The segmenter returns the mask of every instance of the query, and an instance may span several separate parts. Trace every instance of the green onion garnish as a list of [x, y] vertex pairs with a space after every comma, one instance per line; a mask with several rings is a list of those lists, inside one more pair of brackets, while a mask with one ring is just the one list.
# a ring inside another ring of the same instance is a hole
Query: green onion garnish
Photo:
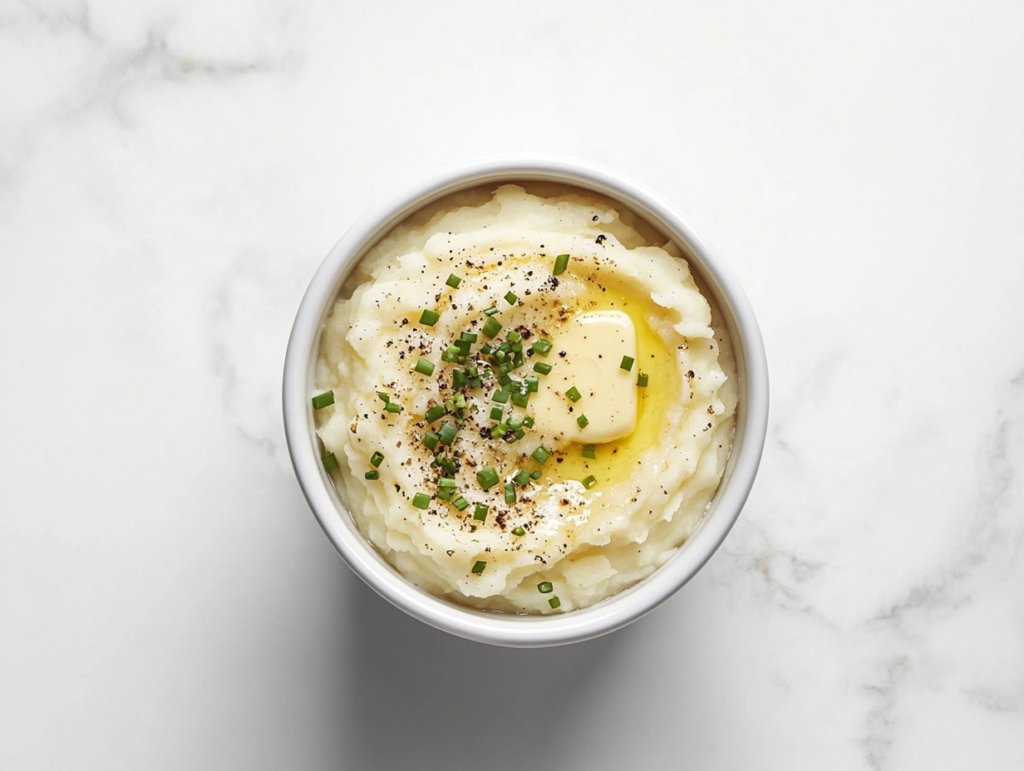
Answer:
[[390, 402], [390, 398], [388, 394], [384, 392], [377, 392], [378, 397], [386, 404]]
[[575, 386], [574, 386], [567, 390], [565, 395], [571, 402], [575, 403], [579, 401], [582, 397], [582, 395]]
[[429, 507], [431, 496], [424, 493], [416, 493], [413, 498], [412, 504], [419, 509], [426, 509]]
[[440, 443], [444, 445], [451, 445], [458, 431], [454, 425], [446, 421], [439, 430], [438, 434]]
[[538, 361], [533, 364], [533, 370], [543, 375], [546, 375], [550, 373], [552, 369], [552, 365], [545, 362]]
[[485, 491], [499, 482], [499, 476], [494, 467], [487, 467], [476, 473], [477, 478], [479, 483]]
[[495, 406], [491, 408], [490, 415], [491, 420], [501, 421], [504, 411], [502, 407]]
[[318, 410], [334, 404], [335, 401], [333, 391], [328, 391], [312, 397], [312, 403], [313, 409]]
[[532, 454], [531, 456], [538, 464], [543, 465], [550, 456], [552, 454], [547, 449], [542, 446], [538, 446]]
[[638, 375], [638, 379], [636, 385], [640, 387], [646, 388], [648, 386], [649, 378], [648, 374], [640, 373]]
[[523, 418], [523, 425], [527, 428], [531, 428], [534, 426], [535, 422], [531, 416], [528, 415]]
[[477, 561], [474, 565], [472, 569], [472, 573], [480, 575], [485, 570], [487, 562], [483, 561]]
[[514, 344], [520, 342], [522, 339], [522, 334], [516, 330], [511, 330], [506, 336], [506, 340], [510, 343]]
[[525, 380], [527, 391], [531, 393], [537, 393], [539, 390], [539, 379], [535, 377], [527, 377]]
[[418, 323], [428, 326], [434, 326], [440, 317], [439, 313], [435, 311], [426, 309], [422, 311], [422, 313]]
[[620, 364], [620, 368], [627, 371], [631, 371], [632, 367], [634, 363], [634, 358], [627, 356], [623, 356]]
[[447, 411], [443, 405], [436, 405], [428, 409], [425, 414], [425, 418], [428, 423], [433, 423], [444, 415]]
[[380, 475], [378, 471], [373, 470], [365, 472], [364, 477], [367, 480], [372, 480], [370, 481], [379, 480]]
[[524, 409], [528, 406], [529, 396], [529, 392], [523, 393], [517, 392], [512, 394], [511, 399], [513, 404]]
[[489, 338], [494, 338], [502, 328], [502, 326], [500, 322], [492, 316], [486, 320], [482, 328], [482, 333]]
[[488, 506], [481, 503], [477, 503], [474, 510], [473, 519], [481, 522], [485, 521], [488, 513]]
[[530, 474], [524, 469], [520, 469], [514, 477], [514, 481], [521, 486], [524, 486], [529, 483], [530, 479]]
[[474, 343], [478, 341], [478, 336], [476, 333], [466, 332], [462, 332], [460, 335], [460, 339], [466, 341], [470, 343]]
[[531, 479], [535, 480], [539, 479], [542, 475], [541, 471], [538, 469], [533, 470], [530, 474]]
[[509, 391], [499, 390], [494, 392], [492, 396], [492, 401], [499, 403], [504, 404], [508, 402], [511, 395]]
[[338, 460], [333, 452], [326, 452], [321, 455], [322, 462], [325, 470], [332, 471], [338, 468], [339, 466]]
[[500, 312], [498, 310], [495, 306], [491, 306], [484, 311], [485, 315], [490, 317]]
[[556, 609], [560, 607], [560, 599], [556, 596], [554, 596], [549, 599], [548, 604], [552, 609]]
[[458, 288], [461, 282], [461, 278], [455, 275], [456, 274], [451, 274], [446, 281], [446, 285], [452, 288]]
[[431, 451], [435, 450], [439, 442], [439, 436], [435, 433], [431, 431], [424, 432], [422, 439], [422, 443]]
[[525, 536], [526, 532], [525, 530], [521, 525], [513, 530], [513, 534], [519, 537]]
[[569, 260], [569, 254], [563, 254], [556, 257], [556, 259], [553, 271], [553, 275], [557, 276], [564, 272], [567, 268]]
[[433, 374], [435, 366], [432, 362], [424, 358], [420, 358], [415, 366], [415, 371], [426, 376], [430, 376]]
[[553, 344], [545, 339], [539, 339], [531, 345], [532, 350], [539, 355], [546, 356], [553, 349]]
[[442, 360], [449, 363], [453, 363], [457, 362], [458, 358], [461, 354], [460, 348], [453, 346], [447, 348], [441, 356]]
[[449, 488], [442, 488], [437, 491], [436, 496], [439, 499], [448, 502], [452, 501], [455, 495], [456, 490]]
[[457, 488], [457, 481], [452, 478], [441, 478], [438, 482], [439, 487], [443, 488], [452, 489]]
[[402, 412], [403, 408], [400, 404], [393, 402], [389, 402], [385, 407], [386, 412], [396, 414]]
[[584, 444], [582, 450], [582, 457], [590, 459], [596, 459], [596, 444]]
[[577, 419], [577, 423], [581, 429], [586, 428], [587, 425], [589, 425], [589, 421], [585, 415], [580, 415]]
[[460, 389], [465, 387], [469, 381], [465, 371], [460, 369], [455, 369], [452, 374], [452, 385], [454, 389]]
[[504, 486], [504, 499], [506, 504], [510, 505], [516, 503], [516, 490], [514, 484], [510, 483], [506, 483]]
[[510, 291], [504, 295], [504, 299], [511, 305], [514, 305], [518, 299], [516, 295]]
[[539, 583], [537, 587], [539, 592], [544, 594], [553, 592], [553, 584], [547, 580], [543, 582]]
[[378, 468], [381, 464], [385, 456], [379, 451], [375, 451], [372, 455], [370, 459], [370, 463], [373, 467]]
[[456, 508], [460, 511], [464, 511], [469, 505], [468, 501], [464, 497], [460, 496], [453, 503]]
[[596, 485], [597, 481], [593, 475], [588, 475], [582, 482], [585, 488], [589, 490]]

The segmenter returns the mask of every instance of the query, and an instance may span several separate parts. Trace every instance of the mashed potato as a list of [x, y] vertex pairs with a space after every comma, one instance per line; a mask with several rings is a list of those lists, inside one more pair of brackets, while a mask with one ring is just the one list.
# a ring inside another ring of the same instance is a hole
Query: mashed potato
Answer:
[[[736, 392], [727, 337], [712, 327], [712, 310], [677, 249], [608, 199], [570, 189], [535, 193], [507, 184], [484, 196], [470, 194], [418, 214], [392, 231], [366, 255], [346, 285], [323, 330], [316, 380], [318, 391], [332, 390], [335, 402], [314, 412], [326, 457], [339, 463], [331, 476], [360, 530], [398, 571], [425, 590], [473, 607], [512, 613], [557, 613], [591, 605], [645, 578], [667, 561], [693, 531], [718, 487], [731, 445]], [[620, 336], [571, 337], [571, 326], [589, 318], [621, 318]], [[603, 420], [605, 441], [587, 443], [588, 429]], [[569, 380], [579, 379], [592, 363], [593, 380], [576, 390]]]

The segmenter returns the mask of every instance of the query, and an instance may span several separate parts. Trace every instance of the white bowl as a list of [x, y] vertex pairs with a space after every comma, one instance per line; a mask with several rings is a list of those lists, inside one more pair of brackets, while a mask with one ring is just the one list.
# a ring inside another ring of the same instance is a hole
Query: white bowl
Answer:
[[[650, 612], [688, 582], [720, 546], [740, 513], [754, 481], [765, 441], [769, 396], [766, 356], [756, 319], [742, 288], [723, 261], [711, 252], [662, 198], [612, 171], [578, 160], [533, 155], [486, 158], [449, 168], [375, 207], [354, 225], [334, 247], [315, 274], [298, 309], [287, 349], [283, 385], [283, 410], [287, 441], [298, 482], [320, 525], [349, 566], [374, 590], [407, 613], [437, 628], [471, 640], [513, 647], [542, 647], [588, 640], [622, 627]], [[683, 248], [691, 267], [717, 301], [734, 347], [739, 388], [734, 445], [720, 486], [709, 509], [691, 537], [664, 566], [642, 582], [591, 607], [557, 615], [523, 616], [488, 613], [460, 606], [423, 591], [399, 574], [359, 532], [321, 465], [310, 400], [322, 329], [342, 284], [360, 257], [384, 234], [415, 211], [447, 195], [473, 186], [517, 180], [557, 182], [597, 192], [621, 202]]]

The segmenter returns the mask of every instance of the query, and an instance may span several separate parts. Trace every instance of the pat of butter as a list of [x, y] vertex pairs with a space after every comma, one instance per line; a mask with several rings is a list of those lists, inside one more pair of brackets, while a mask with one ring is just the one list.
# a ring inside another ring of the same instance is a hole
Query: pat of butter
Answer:
[[[637, 417], [637, 397], [634, 373], [620, 368], [623, 356], [636, 357], [636, 335], [633, 323], [628, 315], [619, 311], [594, 311], [576, 316], [563, 328], [552, 342], [554, 346], [546, 361], [553, 366], [549, 375], [539, 375], [539, 391], [530, 402], [537, 430], [543, 434], [565, 442], [602, 443], [625, 437], [634, 431]], [[582, 396], [575, 404], [565, 394], [574, 386]], [[585, 427], [580, 427], [578, 419], [582, 414], [589, 421]], [[533, 361], [546, 360], [535, 356]]]

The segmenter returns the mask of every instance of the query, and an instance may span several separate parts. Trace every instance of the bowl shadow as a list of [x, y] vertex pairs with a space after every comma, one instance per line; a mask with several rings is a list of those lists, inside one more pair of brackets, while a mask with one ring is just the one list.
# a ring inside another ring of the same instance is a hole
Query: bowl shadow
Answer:
[[361, 582], [354, 579], [349, 605], [348, 649], [352, 654], [345, 695], [348, 731], [346, 755], [356, 769], [487, 769], [491, 771], [526, 767], [552, 768], [565, 747], [558, 716], [570, 714], [587, 700], [589, 689], [607, 668], [602, 664], [627, 641], [628, 629], [584, 643], [545, 649], [509, 649], [471, 642], [434, 629], [396, 609]]

